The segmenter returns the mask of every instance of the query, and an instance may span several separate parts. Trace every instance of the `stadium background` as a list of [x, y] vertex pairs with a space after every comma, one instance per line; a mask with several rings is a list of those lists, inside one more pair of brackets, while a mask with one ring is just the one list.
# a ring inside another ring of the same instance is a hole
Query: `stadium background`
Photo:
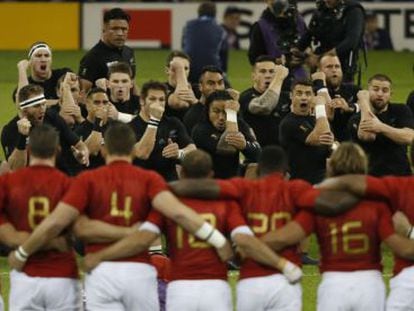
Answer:
[[[17, 77], [16, 63], [27, 56], [27, 49], [30, 44], [39, 40], [46, 40], [53, 49], [53, 68], [69, 67], [77, 72], [79, 60], [84, 53], [81, 47], [89, 47], [99, 39], [100, 23], [91, 13], [95, 10], [94, 16], [99, 16], [104, 8], [118, 6], [114, 3], [96, 4], [62, 3], [29, 3], [0, 3], [0, 127], [14, 116], [16, 112], [11, 97], [12, 92], [16, 85]], [[134, 6], [137, 22], [131, 45], [145, 47], [136, 50], [137, 68], [137, 81], [139, 86], [149, 78], [165, 81], [164, 62], [170, 48], [176, 47], [176, 37], [182, 29], [173, 23], [177, 18], [173, 12], [178, 11], [186, 15], [185, 19], [180, 18], [180, 25], [187, 20], [195, 17], [197, 4], [159, 4], [135, 4], [121, 3], [122, 7]], [[368, 67], [363, 70], [363, 87], [368, 76], [379, 72], [388, 74], [394, 82], [393, 102], [404, 103], [409, 92], [414, 89], [414, 77], [413, 73], [414, 55], [407, 50], [414, 50], [414, 3], [380, 2], [366, 5], [380, 13], [380, 21], [384, 25], [388, 23], [397, 49], [406, 51], [392, 52], [368, 52]], [[231, 51], [229, 65], [229, 78], [234, 88], [241, 91], [251, 86], [250, 69], [245, 51]], [[315, 310], [316, 291], [320, 278], [316, 267], [306, 266], [304, 270], [305, 275], [302, 282], [305, 311]], [[263, 8], [263, 3], [248, 4], [231, 2], [231, 5], [253, 8], [241, 31], [247, 33], [249, 24], [253, 22]], [[5, 259], [1, 258], [0, 262], [1, 266], [1, 292], [6, 302], [8, 294], [8, 270]], [[388, 281], [391, 273], [392, 261], [390, 252], [384, 248], [384, 277]], [[159, 25], [168, 31], [161, 31], [161, 38], [154, 37], [154, 32], [147, 39], [148, 29]], [[218, 7], [218, 20], [221, 21], [221, 12], [229, 3], [220, 3]], [[312, 256], [317, 256], [317, 245], [313, 242], [311, 252]], [[169, 17], [169, 28], [165, 24], [156, 22]], [[166, 11], [171, 6], [170, 15], [158, 11]], [[148, 49], [161, 46], [167, 49]], [[86, 15], [84, 6], [90, 6]], [[144, 22], [138, 22], [140, 16], [144, 18]], [[234, 284], [235, 276], [233, 275], [230, 282]], [[92, 34], [85, 34], [90, 27]], [[247, 39], [242, 42], [244, 46], [248, 43]], [[151, 20], [156, 21], [153, 25], [149, 24]], [[305, 7], [313, 6], [305, 3]], [[152, 12], [148, 18], [148, 11]]]

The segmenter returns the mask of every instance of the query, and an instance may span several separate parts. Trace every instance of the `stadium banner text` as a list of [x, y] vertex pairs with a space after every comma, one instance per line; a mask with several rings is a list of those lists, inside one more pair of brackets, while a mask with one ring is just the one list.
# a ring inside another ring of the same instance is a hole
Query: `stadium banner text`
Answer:
[[[83, 9], [82, 34], [82, 48], [89, 49], [96, 43], [100, 36], [101, 28], [96, 26], [102, 24], [103, 12], [113, 7], [121, 7], [130, 13], [132, 18], [128, 44], [132, 47], [163, 47], [177, 49], [181, 49], [181, 40], [182, 30], [186, 22], [191, 19], [196, 18], [198, 3], [85, 3]], [[364, 7], [378, 14], [380, 26], [389, 29], [396, 51], [405, 49], [414, 50], [414, 3], [400, 2], [382, 2], [378, 3], [363, 3]], [[243, 10], [242, 15], [242, 22], [238, 30], [242, 36], [241, 45], [244, 49], [248, 47], [248, 36], [251, 25], [258, 19], [265, 6], [263, 2], [258, 3], [232, 2], [226, 3], [217, 3], [217, 20], [221, 23], [224, 10], [229, 5], [238, 7]], [[299, 3], [299, 10], [308, 22], [315, 4], [311, 3]]]
[[11, 2], [4, 2], [0, 4], [0, 50], [18, 50], [22, 49], [27, 50], [31, 44], [37, 41], [46, 41], [53, 49], [62, 50], [75, 50], [80, 48], [79, 30], [80, 20], [80, 3], [58, 3], [36, 2], [25, 3]]

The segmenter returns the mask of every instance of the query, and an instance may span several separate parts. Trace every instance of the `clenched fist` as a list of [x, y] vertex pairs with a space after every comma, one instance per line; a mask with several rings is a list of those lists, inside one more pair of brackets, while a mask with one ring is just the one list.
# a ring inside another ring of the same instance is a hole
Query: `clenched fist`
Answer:
[[18, 131], [21, 134], [25, 136], [28, 136], [30, 131], [31, 126], [32, 126], [30, 121], [25, 117], [24, 117], [17, 121]]

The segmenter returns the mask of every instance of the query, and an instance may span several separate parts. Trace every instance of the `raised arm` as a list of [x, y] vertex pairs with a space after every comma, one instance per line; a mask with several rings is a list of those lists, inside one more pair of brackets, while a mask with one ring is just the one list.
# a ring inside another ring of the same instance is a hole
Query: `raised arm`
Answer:
[[261, 115], [269, 115], [277, 105], [279, 101], [282, 86], [283, 82], [288, 75], [290, 71], [285, 67], [281, 65], [277, 65], [275, 69], [275, 75], [272, 81], [267, 89], [261, 96], [253, 98], [248, 105], [248, 109], [252, 114]]
[[[232, 154], [237, 153], [238, 149], [227, 142], [227, 135], [229, 134], [233, 135], [238, 135], [239, 131], [237, 118], [237, 114], [240, 106], [238, 102], [234, 100], [228, 100], [225, 105], [226, 117], [226, 129], [221, 136], [217, 144], [216, 151], [219, 154]], [[245, 139], [244, 142], [245, 145]]]
[[317, 146], [324, 145], [330, 146], [333, 144], [334, 140], [333, 134], [332, 134], [326, 112], [326, 100], [325, 96], [317, 95], [314, 100], [315, 102], [315, 115], [316, 121], [314, 129], [310, 132], [306, 139], [305, 143], [309, 145]]
[[150, 118], [148, 124], [144, 133], [140, 140], [135, 144], [134, 149], [134, 154], [138, 159], [147, 160], [150, 156], [154, 148], [159, 124], [162, 117], [164, 113], [165, 108], [161, 105], [157, 103], [154, 103], [149, 106], [150, 112]]

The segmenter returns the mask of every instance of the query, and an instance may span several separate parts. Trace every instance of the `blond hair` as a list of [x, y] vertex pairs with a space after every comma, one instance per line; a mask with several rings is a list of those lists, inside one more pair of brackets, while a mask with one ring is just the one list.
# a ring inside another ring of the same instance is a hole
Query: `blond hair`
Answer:
[[367, 156], [364, 151], [359, 145], [349, 142], [344, 142], [336, 149], [328, 160], [327, 171], [328, 177], [337, 176], [348, 174], [367, 174], [368, 168], [368, 160]]

